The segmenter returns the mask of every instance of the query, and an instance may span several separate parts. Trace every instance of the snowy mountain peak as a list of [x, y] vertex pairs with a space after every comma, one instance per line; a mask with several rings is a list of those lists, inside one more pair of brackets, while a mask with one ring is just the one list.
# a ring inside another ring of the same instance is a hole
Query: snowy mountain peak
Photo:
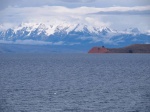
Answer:
[[124, 33], [133, 34], [140, 34], [141, 33], [138, 28], [130, 28], [123, 30], [126, 32]]
[[[64, 21], [65, 22], [62, 22], [54, 24], [54, 22], [50, 23], [31, 23], [33, 22], [21, 23], [21, 24], [17, 26], [11, 27], [5, 30], [0, 30], [0, 40], [13, 41], [24, 41], [28, 40], [41, 41], [48, 42], [56, 44], [72, 45], [77, 44], [96, 43], [100, 42], [102, 44], [116, 44], [125, 42], [130, 43], [137, 43], [141, 42], [145, 43], [149, 42], [149, 33], [148, 33], [141, 35], [139, 34], [143, 34], [136, 28], [131, 28], [127, 29], [122, 32], [121, 31], [119, 32], [108, 27], [100, 26], [96, 26], [88, 24], [80, 23], [72, 23]], [[3, 25], [0, 25], [0, 29], [2, 27], [3, 29]]]
[[77, 32], [87, 32], [96, 34], [103, 33], [112, 33], [116, 32], [111, 29], [106, 27], [102, 27], [100, 26], [98, 27], [94, 26], [81, 23], [71, 23], [63, 22], [59, 24], [55, 24], [51, 23], [53, 24], [47, 23], [48, 24], [42, 23], [23, 23], [13, 28], [12, 28], [16, 34], [18, 32], [16, 31], [22, 30], [26, 30], [26, 31], [31, 33], [32, 32], [36, 30], [38, 30], [39, 33], [38, 34], [42, 33], [40, 32], [45, 32], [45, 35], [49, 36], [55, 33], [56, 32], [60, 32], [62, 31], [67, 33], [67, 34], [72, 31]]

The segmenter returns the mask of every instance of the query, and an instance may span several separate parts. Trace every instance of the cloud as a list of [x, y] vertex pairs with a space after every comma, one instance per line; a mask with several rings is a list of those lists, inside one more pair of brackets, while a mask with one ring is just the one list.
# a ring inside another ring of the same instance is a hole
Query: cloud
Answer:
[[57, 42], [52, 43], [52, 42], [36, 41], [37, 40], [22, 40], [10, 41], [0, 40], [0, 43], [3, 44], [16, 44], [29, 45], [62, 45], [65, 43], [63, 41]]
[[136, 6], [134, 7], [115, 7], [101, 8], [100, 7], [99, 12], [95, 13], [92, 14], [110, 15], [150, 15], [150, 6]]
[[73, 45], [78, 45], [82, 43], [76, 42], [66, 43], [62, 41], [56, 42], [47, 42], [43, 41], [29, 40], [20, 40], [12, 41], [0, 40], [0, 44], [13, 44], [26, 45], [54, 45], [59, 46], [64, 45], [68, 45], [72, 46]]
[[[5, 24], [3, 28], [8, 27], [13, 25], [10, 24], [14, 24], [17, 25], [23, 22], [43, 23], [49, 23], [54, 25], [69, 24], [67, 25], [80, 23], [81, 24], [97, 26], [101, 27], [102, 26], [107, 27], [111, 27], [117, 29], [123, 28], [126, 27], [137, 27], [146, 29], [150, 29], [150, 24], [148, 21], [150, 18], [150, 5], [148, 6], [142, 6], [126, 7], [122, 7], [118, 6], [101, 8], [92, 7], [88, 7], [84, 6], [84, 7], [71, 8], [60, 6], [51, 6], [31, 7], [9, 7], [5, 9], [0, 11], [0, 24]], [[134, 14], [134, 17], [129, 16]], [[118, 15], [115, 17], [111, 15], [113, 15]]]
[[94, 2], [97, 0], [61, 0], [59, 1], [72, 3], [72, 2], [75, 3], [79, 3], [77, 2], [81, 3], [85, 3]]
[[[0, 3], [0, 9], [2, 9], [10, 5], [11, 4], [12, 6], [13, 2], [12, 0], [1, 0]], [[16, 0], [13, 1], [15, 2]]]
[[97, 13], [94, 14], [107, 15], [150, 15], [150, 10], [140, 11], [132, 10], [130, 11], [101, 11]]
[[95, 13], [100, 14], [136, 14], [149, 14], [150, 12], [150, 6], [145, 6], [127, 7], [110, 7], [104, 8], [86, 7], [70, 8], [59, 6], [42, 6], [40, 7], [21, 7], [23, 8], [17, 7], [9, 7], [2, 11], [0, 11], [1, 20], [9, 19], [10, 18], [9, 22], [10, 21], [14, 19], [18, 18], [17, 21], [20, 19], [37, 18], [47, 17], [47, 18], [54, 17], [54, 16], [60, 18], [58, 19], [62, 19], [59, 17], [73, 17], [74, 15], [74, 18], [80, 16], [87, 16], [87, 14]]
[[10, 6], [17, 7], [40, 7], [45, 5], [52, 6], [61, 6], [68, 7], [72, 8], [85, 6], [90, 7], [106, 7], [119, 6], [126, 7], [141, 6], [150, 5], [150, 1], [148, 0], [0, 0], [0, 10], [4, 10], [2, 9], [6, 8]]
[[96, 8], [85, 7], [73, 8], [68, 8], [60, 6], [44, 6], [40, 7], [22, 7], [24, 8], [16, 7], [11, 7], [4, 9], [6, 10], [0, 11], [1, 18], [0, 23], [6, 24], [6, 26], [12, 26], [8, 23], [14, 23], [14, 24], [18, 23], [19, 24], [23, 22], [35, 22], [40, 23], [40, 22], [44, 23], [48, 23], [56, 25], [61, 24], [68, 23], [75, 24], [79, 23], [87, 25], [91, 24], [96, 25], [102, 26], [106, 26], [108, 25], [107, 21], [106, 23], [104, 23], [99, 19], [101, 18], [96, 18], [95, 16], [87, 15], [89, 12], [92, 13], [96, 12], [100, 9]]
[[10, 6], [17, 7], [39, 7], [47, 5], [50, 6], [63, 6], [72, 7], [74, 6], [70, 4], [76, 4], [76, 7], [78, 7], [78, 5], [83, 4], [81, 5], [85, 4], [84, 5], [87, 3], [88, 4], [92, 2], [92, 3], [96, 1], [97, 0], [0, 0], [0, 10], [2, 10]]

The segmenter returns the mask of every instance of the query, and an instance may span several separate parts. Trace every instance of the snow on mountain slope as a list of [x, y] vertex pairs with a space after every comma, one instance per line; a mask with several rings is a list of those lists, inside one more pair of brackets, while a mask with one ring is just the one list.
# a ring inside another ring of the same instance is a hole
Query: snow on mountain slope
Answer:
[[[31, 32], [38, 30], [38, 35], [42, 33], [43, 32], [48, 36], [49, 36], [55, 33], [56, 32], [65, 31], [67, 34], [72, 31], [79, 32], [84, 32], [89, 31], [87, 32], [91, 33], [100, 34], [98, 33], [103, 32], [105, 31], [111, 33], [109, 32], [114, 32], [114, 31], [106, 27], [97, 27], [84, 24], [74, 23], [73, 24], [71, 23], [63, 22], [65, 23], [57, 24], [52, 23], [54, 24], [35, 23], [23, 23], [18, 26], [16, 26], [9, 29], [12, 29], [15, 33], [16, 35], [17, 33], [17, 31], [25, 31], [29, 32], [28, 36]], [[2, 27], [1, 25], [0, 27]]]
[[125, 29], [124, 32], [128, 34], [140, 34], [141, 33], [138, 28], [127, 28], [129, 29]]
[[137, 28], [130, 28], [120, 32], [103, 26], [96, 26], [88, 24], [78, 23], [73, 22], [73, 23], [68, 22], [64, 21], [65, 22], [39, 23], [31, 22], [23, 23], [17, 26], [11, 27], [5, 30], [1, 30], [3, 29], [3, 25], [0, 25], [0, 40], [7, 41], [14, 41], [23, 40], [19, 42], [21, 42], [24, 40], [31, 40], [48, 42], [53, 43], [60, 43], [65, 45], [84, 44], [92, 44], [96, 43], [111, 44], [115, 45], [119, 44], [123, 44], [142, 43], [150, 43], [150, 35], [141, 33]]

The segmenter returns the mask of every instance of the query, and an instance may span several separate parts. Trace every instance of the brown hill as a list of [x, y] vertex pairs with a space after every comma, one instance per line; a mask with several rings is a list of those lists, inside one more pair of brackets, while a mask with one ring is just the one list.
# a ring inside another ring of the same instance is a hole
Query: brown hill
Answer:
[[118, 48], [110, 48], [98, 47], [94, 47], [87, 53], [150, 53], [150, 44], [133, 44], [135, 45], [126, 46], [128, 47]]
[[94, 47], [87, 53], [108, 53], [109, 52], [107, 48], [101, 47]]

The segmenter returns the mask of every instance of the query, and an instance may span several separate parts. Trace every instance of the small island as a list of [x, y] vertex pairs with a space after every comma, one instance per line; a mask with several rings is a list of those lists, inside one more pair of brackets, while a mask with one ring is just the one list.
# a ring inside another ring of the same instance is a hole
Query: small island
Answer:
[[100, 47], [94, 47], [90, 50], [89, 51], [88, 53], [150, 53], [150, 44], [134, 44], [126, 47], [120, 48], [105, 48], [104, 46]]

